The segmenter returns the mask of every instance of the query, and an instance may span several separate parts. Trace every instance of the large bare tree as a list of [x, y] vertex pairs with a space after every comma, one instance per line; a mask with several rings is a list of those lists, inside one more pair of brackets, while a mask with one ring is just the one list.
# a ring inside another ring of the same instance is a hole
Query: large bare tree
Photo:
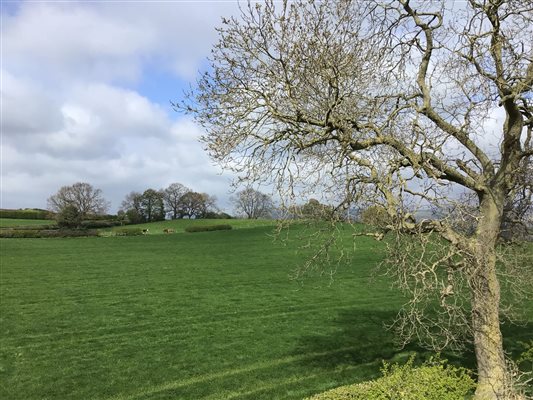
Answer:
[[180, 217], [181, 199], [184, 194], [191, 191], [181, 183], [173, 183], [163, 190], [163, 197], [166, 209], [172, 219], [176, 219]]
[[274, 206], [272, 198], [268, 195], [252, 188], [246, 188], [236, 193], [231, 199], [237, 213], [242, 214], [249, 219], [267, 218], [271, 217]]
[[[341, 208], [347, 208], [356, 201], [380, 203], [390, 216], [390, 222], [375, 238], [392, 237], [388, 247], [394, 263], [389, 267], [399, 286], [412, 295], [396, 324], [407, 338], [415, 336], [436, 346], [463, 344], [466, 337], [471, 337], [477, 358], [478, 376], [476, 399], [501, 399], [510, 397], [512, 390], [502, 343], [500, 324], [502, 306], [501, 285], [505, 277], [522, 272], [531, 276], [531, 259], [516, 261], [519, 249], [499, 253], [498, 240], [507, 197], [521, 191], [520, 175], [532, 156], [533, 98], [533, 2], [529, 0], [470, 0], [466, 2], [390, 0], [301, 1], [250, 3], [239, 17], [224, 20], [212, 56], [212, 68], [200, 78], [187, 103], [177, 106], [191, 112], [208, 133], [203, 137], [211, 157], [253, 183], [267, 181], [276, 186], [284, 199], [304, 190], [331, 194]], [[433, 220], [416, 220], [416, 206], [456, 210], [451, 216]], [[467, 215], [472, 229], [461, 229], [456, 216]], [[474, 198], [474, 207], [461, 207], [463, 196]], [[423, 313], [436, 303], [442, 310]], [[523, 280], [513, 288], [522, 290], [527, 281]]]
[[75, 206], [82, 218], [92, 215], [101, 215], [106, 213], [109, 208], [109, 202], [105, 200], [100, 189], [95, 189], [90, 183], [79, 182], [69, 186], [64, 186], [59, 189], [57, 193], [48, 198], [48, 207], [51, 211], [58, 212], [62, 211], [67, 206]]

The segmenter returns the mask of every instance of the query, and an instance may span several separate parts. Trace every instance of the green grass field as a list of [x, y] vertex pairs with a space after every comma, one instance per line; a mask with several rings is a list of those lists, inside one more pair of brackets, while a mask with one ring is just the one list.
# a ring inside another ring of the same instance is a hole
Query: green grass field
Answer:
[[42, 220], [22, 219], [0, 218], [0, 228], [30, 225], [48, 225], [53, 224], [56, 222], [53, 220]]
[[[401, 301], [399, 295], [389, 290], [389, 282], [369, 279], [373, 265], [380, 259], [380, 248], [369, 238], [359, 238], [349, 266], [340, 266], [332, 281], [327, 277], [313, 276], [301, 283], [289, 279], [290, 272], [304, 257], [293, 242], [275, 243], [269, 235], [273, 227], [246, 225], [244, 220], [237, 230], [204, 233], [118, 237], [52, 239], [1, 239], [0, 370], [2, 399], [100, 399], [109, 400], [188, 399], [298, 399], [330, 388], [371, 378], [379, 374], [382, 359], [401, 358], [393, 343], [393, 334], [382, 327], [395, 316]], [[531, 337], [531, 325], [510, 329], [508, 339], [514, 341]], [[183, 230], [190, 220], [149, 225], [151, 234], [170, 225]]]

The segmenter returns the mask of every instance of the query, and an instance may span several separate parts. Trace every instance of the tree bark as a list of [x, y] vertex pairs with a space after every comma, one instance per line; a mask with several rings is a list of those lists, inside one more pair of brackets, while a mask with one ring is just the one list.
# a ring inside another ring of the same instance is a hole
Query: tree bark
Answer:
[[499, 225], [501, 217], [501, 205], [502, 201], [496, 200], [489, 194], [481, 202], [481, 215], [473, 245], [473, 262], [472, 285], [473, 289], [472, 310], [472, 324], [478, 371], [478, 383], [474, 400], [498, 400], [505, 399], [507, 383], [507, 377], [499, 315], [500, 293], [500, 286], [496, 271], [496, 260], [495, 247], [497, 242]]

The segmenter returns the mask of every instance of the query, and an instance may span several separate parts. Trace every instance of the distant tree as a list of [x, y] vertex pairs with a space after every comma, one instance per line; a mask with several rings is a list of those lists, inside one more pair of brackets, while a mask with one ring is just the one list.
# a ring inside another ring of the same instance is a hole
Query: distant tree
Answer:
[[157, 191], [153, 189], [146, 189], [140, 198], [140, 208], [139, 212], [142, 216], [144, 221], [149, 222], [164, 220], [165, 218], [165, 211], [164, 207], [163, 194], [161, 191]]
[[78, 211], [82, 219], [92, 215], [101, 215], [106, 213], [109, 208], [110, 203], [103, 198], [101, 189], [96, 189], [89, 183], [78, 182], [70, 186], [62, 186], [57, 193], [47, 199], [49, 210], [59, 213], [67, 206], [74, 206]]
[[209, 211], [204, 215], [204, 218], [211, 219], [232, 219], [233, 217], [225, 212]]
[[201, 193], [190, 191], [182, 196], [180, 200], [179, 214], [184, 217], [191, 218], [205, 218], [208, 213], [213, 210], [216, 210], [216, 198], [205, 193]]
[[81, 226], [82, 216], [78, 209], [75, 205], [71, 204], [67, 204], [56, 214], [56, 218], [57, 224], [60, 228], [75, 228]]
[[121, 206], [120, 212], [124, 214], [125, 218], [129, 223], [134, 224], [145, 222], [144, 216], [141, 211], [141, 204], [143, 195], [139, 192], [133, 191], [126, 195], [125, 199], [122, 201]]
[[137, 224], [141, 223], [146, 222], [146, 221], [143, 215], [138, 210], [134, 209], [130, 209], [125, 212], [125, 213], [127, 221], [131, 224]]
[[318, 200], [311, 198], [308, 202], [299, 208], [299, 216], [302, 218], [309, 219], [330, 220], [333, 216], [334, 211], [333, 207], [325, 204], [320, 203]]
[[169, 214], [171, 219], [175, 219], [180, 218], [180, 203], [182, 196], [191, 190], [180, 183], [173, 183], [163, 190], [163, 198], [165, 206], [165, 211]]
[[120, 223], [120, 225], [123, 225], [128, 222], [128, 218], [127, 214], [124, 210], [120, 209], [117, 213], [117, 218], [116, 218]]
[[382, 206], [378, 205], [372, 205], [361, 212], [360, 218], [363, 223], [367, 225], [370, 225], [375, 227], [384, 228], [392, 222], [391, 218], [387, 212], [386, 208]]
[[219, 211], [216, 205], [216, 196], [213, 196], [206, 193], [201, 193], [202, 201], [200, 205], [200, 211], [197, 217], [198, 218], [207, 218], [207, 216], [211, 213]]
[[230, 199], [234, 205], [237, 214], [245, 215], [247, 219], [267, 218], [271, 216], [274, 205], [271, 197], [252, 188], [248, 188], [236, 193], [237, 194]]
[[133, 191], [126, 195], [126, 196], [124, 200], [122, 201], [121, 206], [121, 210], [125, 212], [129, 210], [133, 209], [139, 212], [140, 210], [140, 205], [142, 194], [139, 192]]

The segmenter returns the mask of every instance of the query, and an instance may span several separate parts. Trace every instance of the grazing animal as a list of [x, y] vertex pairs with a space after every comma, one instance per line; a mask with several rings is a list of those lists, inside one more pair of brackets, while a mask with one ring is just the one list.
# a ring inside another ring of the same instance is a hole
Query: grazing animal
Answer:
[[144, 235], [148, 234], [149, 233], [149, 229], [143, 229], [142, 232]]
[[171, 233], [175, 233], [175, 230], [174, 229], [166, 228], [162, 231], [165, 233], [169, 234]]

